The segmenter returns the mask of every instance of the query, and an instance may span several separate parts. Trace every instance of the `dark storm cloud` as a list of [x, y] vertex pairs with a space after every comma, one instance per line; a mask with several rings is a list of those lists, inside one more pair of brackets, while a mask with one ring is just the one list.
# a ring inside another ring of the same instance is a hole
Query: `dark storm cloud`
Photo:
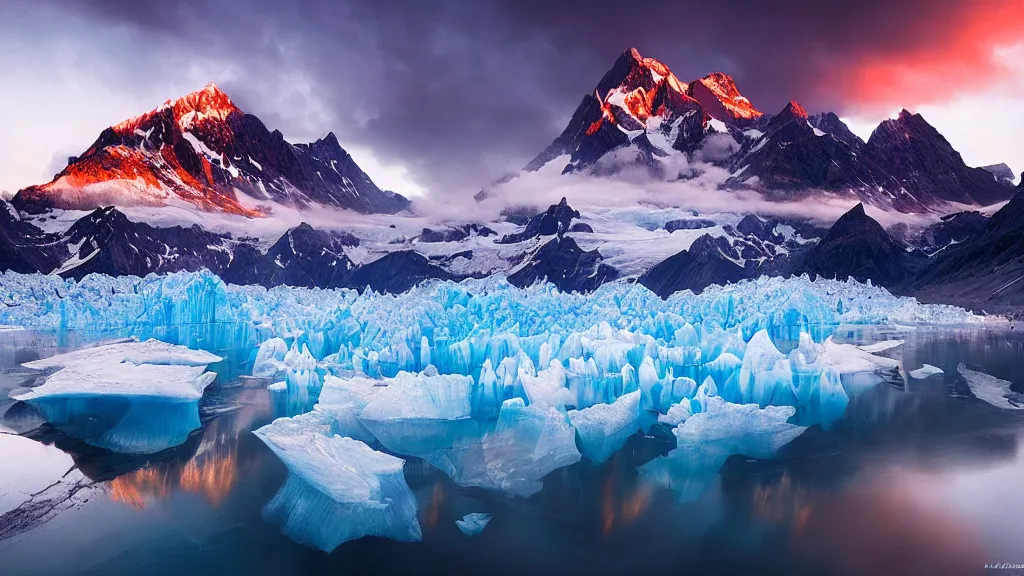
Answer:
[[[862, 85], [864, 66], [926, 52], [948, 41], [978, 10], [992, 6], [991, 2], [861, 0], [857, 1], [787, 0], [783, 2], [570, 0], [358, 1], [197, 0], [181, 2], [143, 2], [128, 0], [77, 0], [62, 3], [63, 8], [99, 22], [129, 27], [138, 44], [121, 51], [121, 59], [145, 58], [147, 46], [180, 45], [183, 57], [200, 52], [233, 64], [242, 72], [223, 87], [239, 105], [290, 136], [316, 137], [332, 128], [343, 142], [371, 148], [382, 160], [406, 164], [416, 179], [436, 192], [470, 192], [504, 172], [521, 167], [559, 132], [584, 93], [588, 93], [622, 50], [634, 45], [642, 54], [663, 60], [684, 82], [717, 69], [732, 74], [744, 94], [760, 109], [774, 113], [792, 98], [811, 110], [849, 110], [871, 90]], [[300, 79], [303, 86], [266, 87], [266, 78]]]

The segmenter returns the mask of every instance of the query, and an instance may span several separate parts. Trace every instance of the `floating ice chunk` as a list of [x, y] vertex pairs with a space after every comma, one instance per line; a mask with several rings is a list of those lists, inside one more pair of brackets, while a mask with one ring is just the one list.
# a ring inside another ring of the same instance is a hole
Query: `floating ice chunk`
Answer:
[[901, 346], [906, 341], [898, 339], [894, 339], [892, 340], [887, 340], [865, 345], [858, 346], [859, 349], [873, 354]]
[[715, 395], [704, 399], [703, 411], [693, 414], [673, 430], [678, 446], [666, 455], [650, 462], [640, 468], [641, 475], [649, 481], [673, 490], [678, 502], [696, 501], [716, 480], [719, 470], [730, 455], [739, 454], [756, 458], [768, 458], [774, 456], [779, 449], [803, 433], [806, 427], [794, 425], [787, 422], [795, 413], [795, 408], [770, 406], [761, 409], [755, 404], [738, 405], [727, 402]]
[[168, 400], [197, 401], [205, 389], [216, 377], [215, 373], [205, 371], [205, 366], [190, 366], [119, 363], [108, 364], [101, 358], [97, 363], [80, 363], [66, 366], [49, 377], [44, 384], [14, 397], [15, 399], [30, 402], [46, 398], [65, 396], [91, 397], [100, 396], [145, 397]]
[[325, 377], [323, 388], [314, 411], [323, 413], [329, 416], [332, 422], [331, 433], [353, 438], [371, 444], [376, 441], [372, 434], [357, 420], [374, 396], [385, 389], [383, 381], [362, 377], [340, 378], [329, 375]]
[[610, 404], [599, 404], [580, 410], [570, 410], [567, 415], [577, 434], [581, 453], [595, 463], [602, 463], [623, 446], [629, 437], [639, 430], [639, 408], [641, 392], [638, 390], [622, 396]]
[[553, 407], [533, 404], [527, 406], [521, 398], [504, 401], [495, 428], [483, 434], [467, 433], [457, 439], [451, 447], [430, 455], [426, 459], [447, 474], [459, 485], [480, 487], [517, 496], [525, 497], [540, 491], [543, 486], [541, 479], [554, 470], [578, 462], [581, 457], [575, 443], [575, 432], [565, 413]]
[[1013, 410], [1024, 410], [1024, 395], [1011, 391], [1011, 382], [994, 377], [988, 374], [967, 369], [961, 362], [958, 366], [958, 371], [965, 380], [973, 393], [977, 398], [998, 408]]
[[806, 427], [794, 425], [787, 422], [795, 413], [795, 408], [787, 406], [771, 406], [760, 408], [754, 404], [733, 404], [715, 396], [709, 396], [702, 411], [695, 414], [674, 431], [677, 441], [687, 443], [721, 442], [734, 449], [735, 453], [757, 458], [765, 458], [774, 455], [777, 450], [803, 433]]
[[43, 444], [27, 438], [7, 433], [0, 433], [0, 517], [30, 500], [33, 496], [60, 480], [75, 467], [71, 456], [51, 445]]
[[480, 534], [486, 526], [492, 520], [492, 515], [488, 513], [469, 513], [461, 519], [455, 521], [458, 528], [467, 536], [471, 537]]
[[916, 379], [925, 379], [934, 375], [943, 374], [944, 372], [941, 368], [928, 364], [923, 364], [922, 368], [910, 371], [909, 375]]
[[471, 401], [474, 384], [472, 377], [459, 375], [426, 375], [400, 372], [394, 378], [386, 379], [387, 387], [372, 397], [357, 419], [389, 450], [401, 454], [420, 457], [450, 445], [456, 436], [469, 425], [472, 413]]
[[[181, 444], [191, 432], [199, 427], [198, 402], [207, 386], [217, 377], [215, 373], [205, 371], [205, 362], [219, 361], [218, 356], [152, 340], [144, 342], [131, 341], [85, 349], [24, 364], [33, 368], [61, 367], [41, 385], [12, 397], [37, 407], [55, 427], [92, 445], [124, 453], [150, 453]], [[158, 364], [134, 363], [154, 359]], [[183, 364], [167, 364], [172, 361]]]
[[324, 415], [313, 412], [290, 418], [278, 419], [254, 432], [284, 463], [290, 471], [285, 484], [265, 507], [263, 513], [266, 520], [280, 527], [283, 533], [297, 542], [329, 552], [344, 542], [369, 535], [404, 541], [417, 541], [423, 538], [417, 517], [416, 501], [404, 478], [402, 459], [376, 451], [360, 441], [335, 435], [329, 436], [330, 424], [324, 421]]
[[900, 361], [875, 355], [870, 352], [849, 344], [840, 344], [833, 341], [831, 337], [824, 342], [824, 349], [821, 356], [827, 364], [843, 374], [867, 373], [878, 372], [890, 373], [900, 366]]

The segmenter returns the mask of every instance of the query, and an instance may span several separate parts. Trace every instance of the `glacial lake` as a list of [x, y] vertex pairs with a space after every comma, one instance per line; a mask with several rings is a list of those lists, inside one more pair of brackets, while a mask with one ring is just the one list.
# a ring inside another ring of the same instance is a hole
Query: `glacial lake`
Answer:
[[[851, 400], [844, 418], [826, 431], [814, 425], [767, 461], [732, 455], [713, 478], [673, 479], [699, 495], [681, 503], [677, 491], [648, 483], [636, 469], [674, 447], [671, 434], [636, 435], [602, 466], [585, 460], [547, 475], [542, 491], [528, 498], [513, 498], [478, 489], [461, 488], [428, 464], [409, 458], [404, 475], [416, 498], [423, 542], [409, 543], [369, 537], [345, 543], [329, 554], [295, 543], [262, 518], [262, 510], [283, 484], [288, 470], [251, 431], [273, 420], [265, 382], [236, 378], [208, 390], [199, 407], [203, 424], [183, 445], [148, 456], [120, 456], [64, 436], [6, 397], [27, 378], [17, 363], [53, 354], [76, 344], [26, 332], [0, 334], [0, 423], [69, 453], [86, 478], [66, 507], [57, 506], [34, 524], [0, 527], [0, 573], [7, 575], [64, 574], [494, 574], [997, 574], [1014, 572], [984, 569], [985, 563], [1024, 563], [1024, 411], [1001, 409], [977, 399], [956, 370], [959, 363], [1013, 383], [1013, 391], [1024, 392], [1024, 333], [1019, 329], [861, 328], [842, 326], [834, 339], [861, 344], [893, 338], [906, 339], [903, 345], [880, 354], [901, 360], [908, 371], [930, 363], [945, 372], [927, 379], [880, 384]], [[469, 512], [490, 512], [494, 517], [479, 536], [466, 537], [454, 523]]]

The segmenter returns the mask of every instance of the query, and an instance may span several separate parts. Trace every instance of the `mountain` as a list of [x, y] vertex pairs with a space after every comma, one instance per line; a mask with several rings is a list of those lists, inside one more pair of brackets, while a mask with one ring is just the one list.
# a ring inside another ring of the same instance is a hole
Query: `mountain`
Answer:
[[302, 208], [314, 203], [366, 213], [400, 211], [410, 204], [403, 196], [379, 189], [340, 145], [333, 133], [311, 144], [291, 145], [277, 129], [272, 132], [255, 116], [243, 112], [213, 83], [201, 90], [166, 103], [149, 112], [107, 128], [82, 155], [70, 158], [67, 166], [48, 183], [19, 190], [12, 202], [20, 210], [36, 212], [47, 207], [89, 209], [112, 205], [122, 206], [188, 204], [209, 211], [219, 211], [253, 217], [263, 215], [274, 203]]
[[52, 271], [63, 276], [79, 279], [90, 273], [100, 273], [115, 276], [129, 275], [144, 276], [150, 273], [163, 273], [179, 271], [196, 271], [205, 268], [218, 273], [226, 267], [231, 260], [231, 238], [206, 231], [196, 225], [184, 227], [157, 228], [144, 223], [130, 221], [124, 214], [112, 207], [98, 209], [78, 220], [63, 235], [61, 240], [70, 250], [69, 258]]
[[903, 109], [896, 118], [884, 121], [875, 129], [861, 152], [869, 161], [880, 167], [883, 173], [876, 175], [876, 184], [892, 195], [904, 190], [924, 206], [939, 206], [952, 202], [970, 205], [986, 206], [1009, 199], [1015, 193], [1012, 185], [997, 180], [985, 169], [967, 167], [960, 155], [944, 137], [919, 114], [913, 114]]
[[725, 185], [736, 188], [751, 187], [761, 190], [770, 196], [783, 197], [812, 189], [838, 190], [857, 182], [873, 180], [871, 172], [858, 157], [858, 141], [850, 139], [844, 124], [836, 118], [832, 120], [818, 118], [818, 124], [840, 132], [840, 138], [812, 125], [806, 112], [797, 102], [790, 102], [780, 113], [769, 119], [756, 139], [748, 140], [732, 164], [733, 173]]
[[615, 268], [603, 262], [603, 258], [598, 250], [583, 251], [572, 238], [559, 235], [544, 244], [519, 268], [508, 275], [508, 281], [515, 286], [526, 287], [540, 281], [548, 281], [563, 291], [588, 292], [607, 282], [617, 279], [621, 275]]
[[1024, 307], [1024, 185], [1018, 193], [1002, 208], [991, 217], [981, 233], [962, 243], [951, 245], [934, 256], [929, 267], [915, 283], [918, 297], [928, 301], [951, 302], [997, 313], [1011, 307]]
[[912, 279], [926, 262], [926, 257], [919, 251], [910, 250], [893, 239], [879, 223], [867, 215], [862, 204], [858, 204], [837, 220], [822, 239], [805, 254], [802, 264], [796, 272], [805, 272], [815, 276], [840, 279], [853, 278], [863, 282], [869, 280], [876, 284], [891, 288], [901, 286]]
[[1015, 178], [1015, 174], [1011, 168], [1005, 163], [1000, 163], [998, 164], [988, 165], [980, 168], [990, 173], [996, 180], [1012, 184]]
[[347, 280], [347, 286], [357, 289], [369, 288], [382, 293], [398, 293], [406, 291], [427, 280], [458, 280], [459, 278], [446, 270], [432, 263], [423, 255], [410, 250], [404, 250], [390, 253], [370, 263], [356, 268]]
[[744, 267], [738, 263], [740, 255], [725, 237], [719, 236], [702, 235], [687, 249], [676, 254], [657, 264], [638, 278], [638, 282], [663, 298], [681, 290], [701, 291], [709, 285], [737, 282], [747, 277]]
[[317, 230], [304, 222], [297, 226], [288, 230], [266, 253], [260, 275], [256, 276], [256, 282], [266, 286], [283, 285], [328, 288], [345, 287], [350, 272], [355, 266], [345, 253], [344, 248], [358, 246], [358, 239], [350, 235]]
[[[665, 64], [631, 49], [622, 53], [592, 92], [584, 96], [562, 133], [524, 168], [529, 172], [550, 166], [564, 174], [584, 172], [598, 177], [615, 177], [630, 169], [640, 168], [656, 179], [672, 181], [688, 178], [699, 163], [709, 163], [729, 169], [730, 176], [721, 184], [728, 189], [751, 188], [772, 200], [794, 200], [827, 192], [888, 210], [910, 213], [946, 212], [961, 206], [986, 206], [1005, 201], [1013, 194], [1012, 177], [1006, 179], [1006, 167], [989, 167], [997, 176], [985, 169], [968, 167], [946, 139], [920, 115], [903, 110], [896, 118], [882, 122], [865, 143], [832, 111], [810, 116], [797, 102], [790, 102], [776, 115], [764, 114], [740, 93], [732, 77], [719, 71], [689, 82], [681, 82]], [[500, 182], [476, 195], [478, 200], [488, 197]]]
[[986, 229], [990, 218], [977, 211], [963, 211], [940, 217], [940, 221], [924, 228], [918, 240], [918, 245], [927, 253], [932, 255], [947, 247], [965, 242], [979, 235]]
[[60, 242], [60, 236], [56, 234], [46, 234], [36, 226], [23, 220], [13, 206], [4, 200], [0, 200], [0, 270], [10, 270], [21, 273], [30, 273], [40, 271], [47, 273], [53, 270], [67, 257], [68, 251], [65, 245]]
[[[659, 159], [683, 152], [693, 152], [700, 148], [712, 119], [726, 118], [733, 120], [756, 118], [761, 114], [738, 92], [732, 79], [721, 73], [716, 73], [690, 83], [681, 82], [664, 64], [653, 58], [645, 58], [634, 48], [622, 53], [591, 93], [584, 96], [563, 132], [543, 151], [527, 164], [526, 171], [536, 171], [551, 162], [559, 161], [563, 173], [579, 172], [592, 168], [611, 151], [628, 151], [626, 163], [643, 165], [655, 172], [661, 171]], [[724, 126], [719, 119], [719, 128], [724, 130]]]

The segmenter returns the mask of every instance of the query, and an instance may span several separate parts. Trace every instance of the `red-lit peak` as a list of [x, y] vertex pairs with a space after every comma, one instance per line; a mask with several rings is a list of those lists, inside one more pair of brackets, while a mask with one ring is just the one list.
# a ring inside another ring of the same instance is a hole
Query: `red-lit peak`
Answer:
[[689, 95], [697, 99], [713, 118], [722, 113], [729, 118], [717, 118], [721, 120], [736, 119], [752, 119], [760, 117], [763, 113], [754, 108], [750, 101], [740, 94], [732, 78], [727, 74], [720, 72], [714, 72], [689, 84]]
[[[644, 58], [634, 47], [624, 52], [613, 69], [598, 86], [595, 96], [601, 104], [602, 116], [588, 127], [586, 134], [592, 135], [607, 121], [613, 124], [618, 124], [614, 107], [624, 112], [642, 125], [652, 116], [660, 116], [685, 109], [689, 102], [696, 103], [686, 95], [687, 85], [679, 80], [666, 65], [654, 58]], [[619, 77], [613, 76], [616, 72], [621, 73]]]
[[804, 108], [801, 105], [794, 101], [790, 101], [787, 105], [783, 112], [784, 114], [788, 110], [790, 114], [799, 118], [808, 119], [808, 115]]
[[[659, 83], [663, 78], [669, 88], [680, 93], [685, 93], [687, 88], [687, 84], [680, 81], [678, 79], [665, 64], [655, 58], [647, 57], [643, 57], [636, 48], [630, 48], [629, 52], [640, 68], [649, 73], [651, 78], [655, 84]], [[629, 86], [628, 89], [635, 89], [635, 86]], [[629, 78], [627, 78], [627, 85], [629, 82]]]
[[112, 127], [115, 131], [123, 134], [137, 129], [148, 120], [168, 109], [172, 110], [173, 117], [183, 131], [187, 131], [195, 125], [212, 120], [224, 121], [232, 112], [243, 113], [215, 83], [211, 83], [202, 89], [191, 93], [174, 100], [168, 100], [155, 109], [147, 113], [124, 121]]

